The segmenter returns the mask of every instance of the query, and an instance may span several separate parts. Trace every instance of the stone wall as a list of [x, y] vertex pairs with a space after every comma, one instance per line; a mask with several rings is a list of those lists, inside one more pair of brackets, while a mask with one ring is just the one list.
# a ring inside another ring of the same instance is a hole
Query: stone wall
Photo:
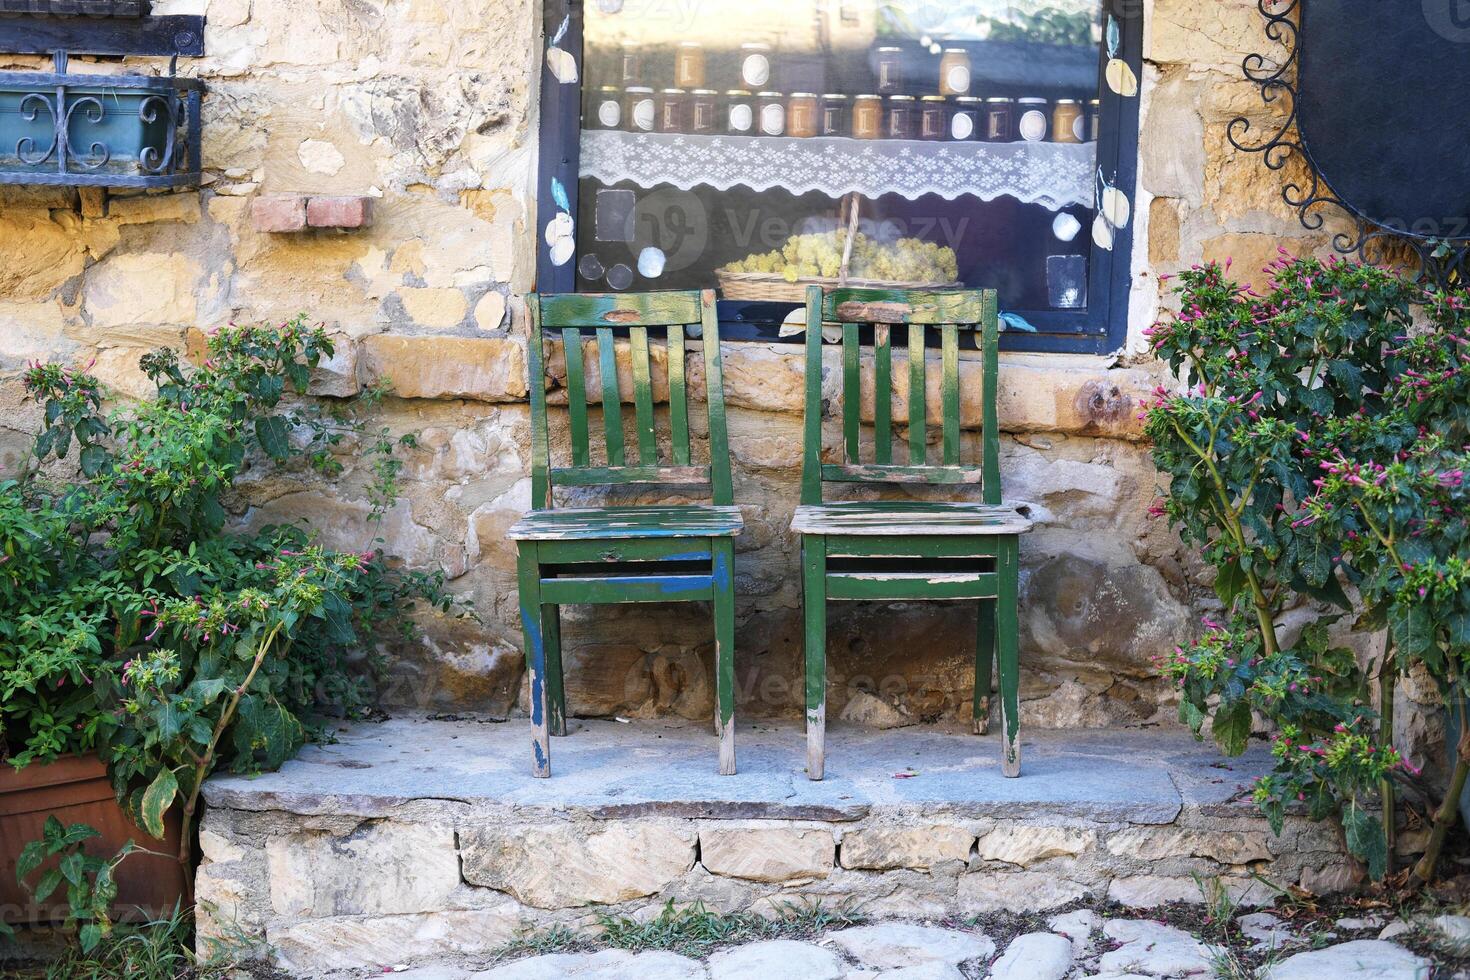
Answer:
[[[307, 314], [324, 321], [340, 345], [316, 390], [340, 398], [385, 375], [397, 393], [381, 409], [386, 425], [420, 435], [404, 475], [404, 496], [383, 524], [388, 547], [414, 567], [443, 567], [484, 624], [426, 618], [424, 640], [394, 654], [387, 701], [437, 711], [513, 712], [523, 683], [512, 552], [503, 532], [529, 505], [524, 295], [533, 279], [535, 129], [539, 10], [527, 0], [158, 0], [158, 13], [207, 13], [207, 57], [180, 67], [207, 79], [203, 189], [174, 194], [80, 195], [67, 190], [0, 189], [0, 471], [14, 470], [39, 420], [22, 402], [16, 373], [26, 359], [50, 358], [92, 367], [123, 398], [145, 391], [137, 357], [156, 345], [184, 345], [189, 329]], [[1282, 177], [1227, 146], [1224, 123], [1237, 112], [1260, 112], [1259, 95], [1240, 77], [1240, 57], [1264, 44], [1254, 0], [1159, 0], [1141, 5], [1147, 17], [1134, 285], [1128, 346], [1114, 356], [1007, 355], [1001, 367], [1002, 468], [1008, 497], [1028, 502], [1038, 529], [1023, 542], [1023, 692], [1027, 725], [1071, 726], [1145, 722], [1174, 714], [1150, 660], [1189, 634], [1212, 598], [1200, 566], [1165, 526], [1146, 517], [1156, 481], [1135, 413], [1157, 378], [1140, 341], [1160, 302], [1159, 274], [1201, 259], [1234, 255], [1238, 269], [1258, 269], [1280, 245], [1319, 249], [1279, 199]], [[739, 709], [747, 716], [794, 716], [799, 703], [800, 624], [796, 545], [786, 528], [796, 498], [800, 433], [800, 347], [731, 343], [725, 349], [736, 492], [749, 527], [737, 544]], [[573, 713], [709, 717], [711, 626], [702, 616], [647, 607], [570, 612], [565, 636]], [[970, 697], [973, 614], [956, 606], [835, 607], [829, 656], [834, 714], [862, 687], [881, 693], [916, 719], [962, 712]], [[334, 485], [303, 484], [251, 471], [233, 508], [242, 523], [306, 519], [334, 544], [366, 545], [364, 474], [352, 461]], [[251, 228], [250, 201], [259, 194], [370, 195], [376, 222], [360, 232], [260, 233]], [[84, 70], [161, 72], [160, 61], [90, 64]], [[0, 68], [39, 68], [37, 59], [3, 58]]]

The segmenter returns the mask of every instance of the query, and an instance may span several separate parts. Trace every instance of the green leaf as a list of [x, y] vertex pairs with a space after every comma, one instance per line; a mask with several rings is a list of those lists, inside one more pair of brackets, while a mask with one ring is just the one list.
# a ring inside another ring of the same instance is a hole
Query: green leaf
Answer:
[[1216, 743], [1227, 756], [1237, 756], [1244, 752], [1250, 734], [1252, 718], [1249, 704], [1244, 700], [1237, 700], [1217, 711], [1212, 730]]
[[79, 938], [83, 953], [91, 953], [106, 935], [106, 931], [101, 925], [89, 923], [82, 926], [79, 931]]
[[1205, 713], [1191, 701], [1186, 698], [1181, 700], [1179, 712], [1180, 720], [1189, 726], [1198, 739], [1205, 717]]
[[118, 891], [118, 887], [114, 877], [112, 864], [104, 864], [97, 874], [94, 887], [94, 895], [98, 905], [104, 908], [108, 907], [115, 901]]
[[263, 450], [273, 458], [279, 460], [287, 458], [289, 454], [288, 429], [285, 419], [279, 416], [263, 416], [256, 419], [255, 430], [257, 438]]
[[237, 752], [236, 767], [243, 771], [258, 766], [269, 769], [279, 768], [303, 743], [305, 736], [304, 728], [292, 713], [274, 699], [248, 693], [238, 704], [233, 736]]
[[178, 787], [177, 780], [172, 770], [166, 768], [161, 770], [145, 791], [141, 805], [141, 813], [144, 829], [158, 840], [165, 836], [164, 816], [176, 796]]
[[63, 881], [63, 877], [59, 869], [49, 869], [40, 879], [32, 892], [34, 901], [38, 903], [45, 901]]
[[1470, 646], [1470, 611], [1460, 611], [1446, 616], [1446, 624], [1449, 635], [1450, 643], [1455, 646], [1463, 647]]
[[94, 444], [83, 447], [80, 454], [80, 463], [82, 471], [87, 477], [96, 476], [107, 464], [109, 457], [109, 453], [104, 447]]
[[1371, 878], [1375, 880], [1381, 879], [1386, 871], [1387, 851], [1381, 823], [1354, 801], [1344, 808], [1342, 816], [1346, 842], [1350, 852], [1366, 864]]
[[1391, 634], [1401, 655], [1412, 658], [1426, 655], [1435, 648], [1434, 624], [1428, 609], [1421, 603], [1395, 601], [1390, 609], [1388, 618]]
[[48, 855], [45, 841], [31, 841], [24, 846], [16, 862], [16, 877], [17, 883], [24, 884], [25, 880], [43, 863]]
[[64, 856], [59, 865], [59, 869], [66, 880], [76, 886], [82, 882], [85, 865], [85, 855], [79, 851], [74, 851]]
[[1247, 580], [1245, 572], [1236, 559], [1232, 558], [1218, 568], [1214, 586], [1214, 590], [1227, 611], [1233, 607], [1235, 599], [1245, 586]]

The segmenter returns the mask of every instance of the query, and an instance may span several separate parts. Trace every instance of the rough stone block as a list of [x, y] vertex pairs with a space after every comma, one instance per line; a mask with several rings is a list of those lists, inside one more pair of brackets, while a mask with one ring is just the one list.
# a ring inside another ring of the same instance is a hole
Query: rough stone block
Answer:
[[251, 223], [254, 230], [261, 233], [292, 233], [304, 230], [307, 226], [305, 198], [297, 195], [263, 195], [251, 201]]
[[322, 917], [355, 914], [417, 913], [441, 909], [460, 883], [453, 828], [446, 826], [383, 822], [366, 824], [345, 837], [323, 834], [304, 834], [274, 839], [267, 844], [271, 905], [278, 914]]
[[1012, 825], [997, 827], [978, 839], [976, 856], [979, 861], [997, 861], [1024, 867], [1050, 858], [1079, 856], [1093, 847], [1097, 837], [1094, 831], [1055, 826]]
[[952, 825], [932, 825], [923, 827], [873, 826], [846, 833], [841, 842], [840, 858], [842, 867], [852, 869], [885, 870], [906, 868], [926, 870], [948, 862], [966, 862], [975, 838], [971, 831]]
[[524, 346], [517, 341], [505, 338], [463, 338], [448, 336], [404, 336], [383, 334], [366, 337], [361, 342], [358, 366], [360, 380], [367, 384], [382, 378], [392, 379], [392, 395], [403, 398], [464, 399], [487, 402], [519, 401], [527, 396], [527, 377]]
[[306, 201], [306, 220], [309, 227], [318, 228], [358, 229], [369, 227], [373, 221], [373, 199], [365, 196], [313, 196]]
[[825, 828], [782, 826], [704, 824], [700, 829], [701, 860], [705, 868], [714, 874], [765, 882], [785, 882], [800, 879], [825, 878], [834, 867], [835, 842], [831, 831]]
[[508, 892], [524, 903], [541, 908], [562, 908], [623, 902], [654, 894], [694, 866], [696, 835], [690, 827], [681, 824], [627, 821], [606, 824], [594, 829], [573, 822], [532, 827], [490, 826], [461, 829], [462, 876], [466, 882]]
[[342, 916], [314, 919], [267, 929], [267, 940], [277, 952], [277, 965], [294, 972], [313, 975], [330, 970], [365, 969], [382, 970], [407, 961], [431, 957], [484, 955], [514, 938], [522, 926], [521, 909], [510, 901], [493, 907], [469, 910], [443, 910], [428, 914], [357, 917]]
[[958, 898], [961, 910], [967, 914], [1000, 911], [1044, 911], [1061, 906], [1087, 895], [1090, 889], [1085, 884], [1050, 873], [1024, 871], [1006, 874], [997, 874], [981, 871], [964, 875], [959, 880]]
[[1110, 854], [1150, 861], [1174, 858], [1205, 857], [1224, 864], [1245, 864], [1250, 862], [1271, 860], [1272, 855], [1268, 845], [1268, 835], [1263, 831], [1238, 832], [1197, 830], [1177, 827], [1132, 827], [1111, 835], [1106, 846]]

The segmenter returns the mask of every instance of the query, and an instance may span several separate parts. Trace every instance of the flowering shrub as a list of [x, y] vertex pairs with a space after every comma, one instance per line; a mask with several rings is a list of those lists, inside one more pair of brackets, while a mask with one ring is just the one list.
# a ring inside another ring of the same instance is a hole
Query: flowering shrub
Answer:
[[[1460, 704], [1470, 646], [1470, 596], [1463, 560], [1467, 553], [1464, 472], [1469, 464], [1470, 383], [1465, 372], [1470, 318], [1463, 295], [1437, 292], [1384, 270], [1333, 260], [1294, 259], [1284, 254], [1273, 266], [1270, 294], [1260, 296], [1227, 280], [1228, 266], [1206, 265], [1182, 274], [1180, 313], [1149, 331], [1152, 348], [1189, 386], [1176, 394], [1160, 388], [1145, 414], [1157, 466], [1171, 478], [1165, 500], [1158, 508], [1216, 571], [1215, 590], [1226, 612], [1194, 645], [1178, 648], [1160, 667], [1181, 686], [1181, 717], [1199, 732], [1208, 717], [1216, 741], [1230, 754], [1244, 750], [1255, 712], [1276, 724], [1275, 771], [1256, 786], [1255, 798], [1278, 828], [1288, 806], [1303, 805], [1311, 818], [1341, 817], [1346, 843], [1376, 877], [1386, 872], [1392, 844], [1394, 781], [1406, 768], [1391, 742], [1391, 721], [1370, 709], [1376, 679], [1380, 704], [1391, 711], [1395, 678], [1416, 663], [1428, 668], [1451, 704]], [[1380, 662], [1364, 665], [1328, 641], [1331, 624], [1354, 610], [1359, 628], [1389, 627], [1391, 642]], [[1436, 836], [1414, 876], [1429, 878], [1470, 760], [1469, 740], [1462, 745], [1451, 796], [1436, 814]], [[1323, 611], [1288, 647], [1277, 634], [1282, 613], [1306, 603]], [[1356, 586], [1356, 607], [1343, 584]]]
[[[0, 484], [0, 677], [0, 727], [5, 755], [16, 765], [94, 750], [107, 762], [119, 797], [148, 831], [162, 837], [164, 812], [178, 800], [185, 816], [181, 861], [190, 861], [191, 824], [203, 780], [220, 764], [238, 772], [277, 767], [307, 739], [311, 720], [324, 712], [359, 713], [372, 703], [376, 658], [368, 655], [387, 626], [409, 631], [408, 606], [420, 600], [450, 609], [441, 576], [399, 571], [380, 550], [347, 555], [316, 547], [301, 527], [269, 527], [247, 534], [226, 527], [232, 483], [251, 465], [303, 466], [331, 475], [342, 470], [333, 450], [350, 437], [373, 462], [375, 518], [391, 503], [399, 464], [386, 430], [368, 432], [355, 412], [383, 395], [372, 389], [356, 402], [289, 404], [286, 387], [304, 395], [312, 368], [333, 351], [327, 335], [299, 318], [275, 328], [234, 328], [211, 337], [203, 367], [187, 371], [169, 349], [146, 355], [140, 365], [157, 386], [156, 397], [103, 416], [98, 382], [86, 375], [39, 363], [25, 374], [26, 389], [44, 406], [44, 426], [21, 478]], [[75, 443], [78, 474], [67, 482], [47, 476], [48, 460], [68, 460]]]

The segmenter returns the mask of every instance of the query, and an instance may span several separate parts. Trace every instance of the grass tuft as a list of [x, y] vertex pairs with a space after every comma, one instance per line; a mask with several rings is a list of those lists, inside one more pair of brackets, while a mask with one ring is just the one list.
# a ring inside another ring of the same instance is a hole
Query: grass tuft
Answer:
[[824, 908], [820, 903], [799, 905], [789, 903], [778, 907], [776, 916], [770, 918], [748, 911], [725, 914], [709, 911], [701, 901], [680, 909], [670, 900], [655, 919], [640, 923], [630, 918], [601, 915], [598, 919], [601, 944], [631, 951], [664, 950], [695, 958], [702, 958], [725, 946], [764, 940], [811, 938], [827, 929], [855, 925], [867, 920], [865, 916], [850, 908]]

